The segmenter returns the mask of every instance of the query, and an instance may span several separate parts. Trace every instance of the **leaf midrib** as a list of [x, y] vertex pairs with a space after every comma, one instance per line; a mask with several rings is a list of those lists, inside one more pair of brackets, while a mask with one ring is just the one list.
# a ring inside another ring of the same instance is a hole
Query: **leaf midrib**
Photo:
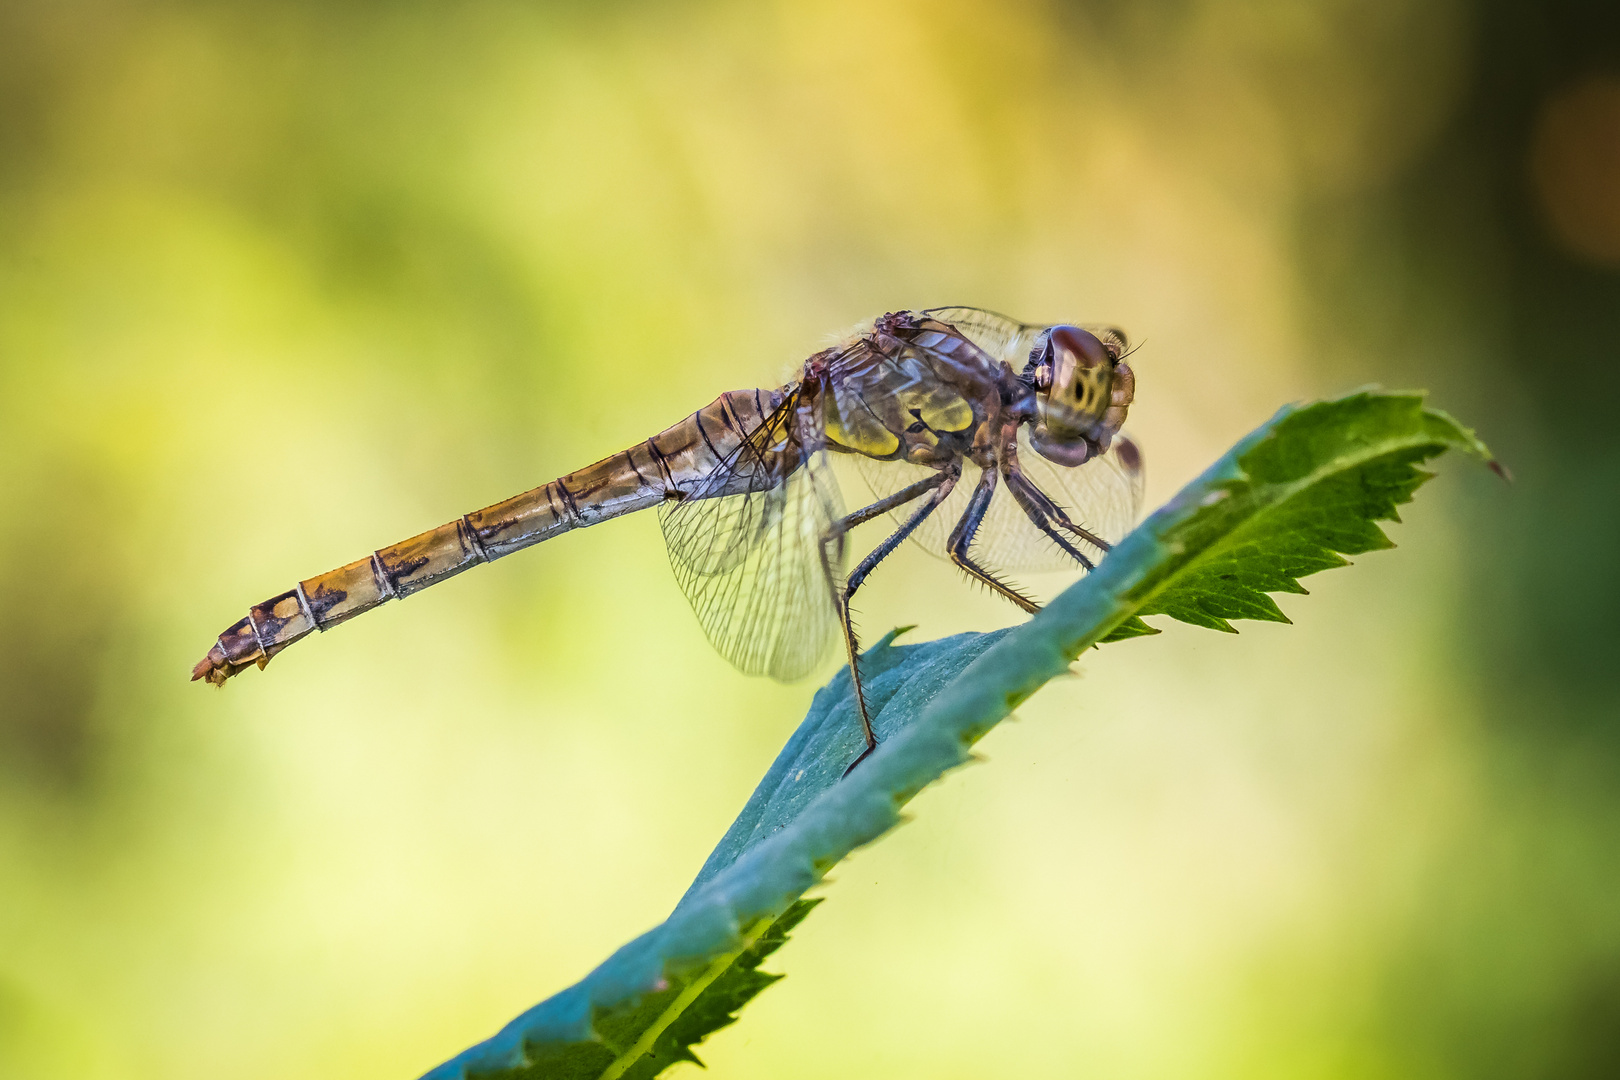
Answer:
[[681, 1017], [703, 992], [760, 938], [773, 923], [772, 917], [758, 919], [749, 930], [741, 935], [740, 943], [735, 949], [719, 956], [709, 964], [701, 975], [691, 981], [641, 1034], [633, 1044], [619, 1053], [599, 1075], [597, 1080], [619, 1080], [630, 1067], [652, 1052], [658, 1038]]

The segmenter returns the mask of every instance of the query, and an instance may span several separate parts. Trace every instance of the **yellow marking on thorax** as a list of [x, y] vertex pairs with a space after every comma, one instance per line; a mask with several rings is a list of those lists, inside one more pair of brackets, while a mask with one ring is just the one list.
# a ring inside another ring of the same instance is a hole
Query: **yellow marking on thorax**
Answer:
[[824, 419], [826, 436], [830, 441], [848, 449], [868, 456], [882, 458], [893, 454], [900, 446], [898, 437], [874, 419], [852, 431], [844, 425], [836, 410], [829, 409]]
[[974, 423], [974, 414], [971, 405], [962, 397], [935, 389], [900, 393], [900, 398], [907, 415], [915, 415], [921, 422], [934, 431], [959, 432], [967, 430]]

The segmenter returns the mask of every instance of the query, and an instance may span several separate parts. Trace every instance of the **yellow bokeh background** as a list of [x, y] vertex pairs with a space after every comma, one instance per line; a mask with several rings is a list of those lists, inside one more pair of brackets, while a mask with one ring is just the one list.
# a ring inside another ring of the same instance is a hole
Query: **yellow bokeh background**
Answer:
[[[1185, 627], [1092, 653], [980, 745], [988, 759], [919, 797], [911, 824], [836, 870], [824, 904], [767, 967], [790, 974], [699, 1050], [714, 1076], [1233, 1078], [1605, 1075], [1620, 1010], [1613, 679], [1576, 665], [1614, 645], [1610, 576], [1575, 579], [1612, 555], [1614, 435], [1581, 419], [1611, 370], [1594, 362], [1564, 421], [1514, 332], [1539, 328], [1521, 249], [1570, 276], [1563, 362], [1612, 352], [1613, 267], [1552, 190], [1613, 215], [1580, 154], [1532, 156], [1538, 83], [1500, 175], [1525, 209], [1484, 196], [1495, 42], [1515, 40], [1511, 21], [1457, 2], [911, 3], [303, 4], [80, 1], [6, 7], [0, 33], [0, 1076], [26, 1078], [411, 1077], [486, 1035], [666, 915], [807, 707], [815, 682], [784, 687], [738, 675], [710, 650], [669, 573], [650, 515], [571, 535], [369, 615], [215, 691], [185, 681], [191, 665], [251, 601], [643, 439], [727, 389], [776, 384], [831, 334], [887, 310], [967, 302], [1035, 319], [1118, 323], [1141, 342], [1130, 428], [1145, 449], [1154, 506], [1282, 404], [1380, 382], [1430, 386], [1521, 472], [1513, 489], [1456, 460], [1392, 530], [1400, 550], [1366, 556], [1282, 603], [1295, 625], [1247, 626], [1235, 637]], [[861, 593], [864, 630], [916, 623], [922, 637], [1010, 624], [1018, 613], [908, 550]], [[1514, 613], [1566, 602], [1582, 641], [1534, 667], [1573, 697], [1549, 697], [1491, 657], [1528, 657], [1536, 629]], [[1536, 585], [1532, 555], [1569, 587]]]

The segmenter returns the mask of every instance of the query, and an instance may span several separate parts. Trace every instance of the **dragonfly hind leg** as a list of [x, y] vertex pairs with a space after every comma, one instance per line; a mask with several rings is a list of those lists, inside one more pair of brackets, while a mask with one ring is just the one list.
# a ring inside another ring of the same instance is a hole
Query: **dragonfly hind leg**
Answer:
[[951, 494], [960, 475], [958, 470], [940, 474], [945, 478], [938, 482], [933, 494], [907, 521], [864, 558], [847, 580], [844, 594], [846, 602], [854, 594], [876, 566], [910, 536]]
[[1039, 611], [1039, 605], [988, 569], [974, 561], [970, 553], [971, 545], [988, 509], [995, 491], [997, 472], [992, 468], [985, 468], [963, 515], [951, 533], [947, 545], [949, 559], [972, 578], [987, 586], [1028, 613], [1033, 614]]
[[[875, 567], [918, 527], [952, 490], [959, 474], [959, 469], [942, 471], [850, 514], [829, 526], [821, 539], [822, 567], [830, 587], [846, 645], [853, 688], [865, 743], [863, 751], [845, 771], [845, 776], [876, 748], [877, 742], [858, 668], [859, 644], [852, 622], [849, 599]], [[934, 494], [904, 524], [867, 555], [842, 585], [836, 583], [830, 546], [841, 541], [850, 528], [896, 509], [930, 492]]]

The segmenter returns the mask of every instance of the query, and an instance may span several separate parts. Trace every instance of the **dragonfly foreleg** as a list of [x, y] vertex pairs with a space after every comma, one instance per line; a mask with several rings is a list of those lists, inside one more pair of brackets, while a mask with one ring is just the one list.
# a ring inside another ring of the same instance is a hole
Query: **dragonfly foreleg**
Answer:
[[1069, 522], [1063, 511], [1017, 468], [1015, 462], [1003, 466], [1003, 475], [1007, 482], [1008, 489], [1029, 520], [1062, 550], [1089, 571], [1095, 568], [1092, 560], [1072, 545], [1066, 537], [1053, 526], [1054, 521], [1107, 552], [1109, 545]]
[[[859, 673], [859, 643], [853, 627], [849, 606], [849, 597], [854, 588], [837, 581], [831, 547], [842, 544], [844, 535], [855, 526], [896, 509], [933, 490], [943, 488], [948, 493], [947, 481], [953, 484], [956, 473], [941, 471], [831, 523], [819, 539], [822, 568], [830, 589], [846, 645], [852, 685], [866, 746], [862, 753], [851, 765], [851, 769], [875, 749], [877, 742]], [[936, 497], [907, 523], [897, 535], [888, 541], [864, 560], [850, 580], [856, 586], [887, 553], [921, 523], [938, 498], [936, 490]]]
[[963, 515], [951, 533], [947, 546], [948, 554], [952, 562], [974, 579], [986, 585], [1030, 614], [1039, 612], [1039, 605], [972, 559], [970, 549], [975, 535], [988, 509], [995, 490], [997, 475], [995, 468], [983, 468], [980, 480]]
[[1093, 562], [1074, 548], [1052, 528], [1053, 524], [1105, 553], [1111, 550], [1111, 545], [1105, 540], [1072, 521], [1062, 507], [1055, 503], [1023, 473], [1015, 458], [1008, 458], [1001, 467], [1010, 491], [1031, 522], [1088, 570], [1094, 569]]

